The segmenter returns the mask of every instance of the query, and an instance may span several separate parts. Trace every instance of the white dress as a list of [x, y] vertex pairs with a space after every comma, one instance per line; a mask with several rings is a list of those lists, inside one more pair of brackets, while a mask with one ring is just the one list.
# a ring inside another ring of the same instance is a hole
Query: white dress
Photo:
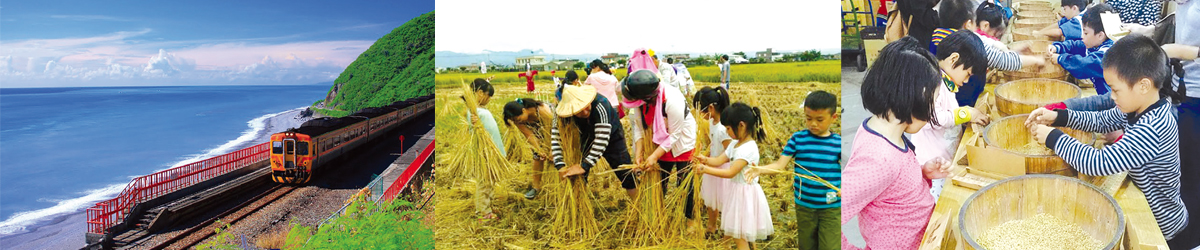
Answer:
[[[700, 195], [705, 205], [710, 208], [721, 210], [721, 205], [727, 191], [728, 179], [706, 174], [702, 178]], [[710, 125], [709, 134], [710, 139], [709, 152], [709, 157], [716, 157], [724, 153], [726, 149], [720, 142], [732, 139], [727, 135], [726, 130], [722, 124], [718, 122], [717, 124]], [[729, 168], [729, 162], [716, 168], [723, 169]]]
[[[758, 177], [746, 183], [744, 176], [749, 167], [744, 167], [734, 178], [730, 179], [727, 188], [728, 192], [724, 202], [721, 216], [722, 228], [727, 236], [734, 238], [752, 241], [764, 239], [774, 232], [769, 205], [762, 188], [758, 183]], [[757, 165], [759, 160], [759, 152], [756, 142], [751, 141], [739, 146], [734, 146], [738, 143], [735, 139], [726, 150], [726, 154], [732, 161], [739, 159], [747, 161], [751, 165]]]

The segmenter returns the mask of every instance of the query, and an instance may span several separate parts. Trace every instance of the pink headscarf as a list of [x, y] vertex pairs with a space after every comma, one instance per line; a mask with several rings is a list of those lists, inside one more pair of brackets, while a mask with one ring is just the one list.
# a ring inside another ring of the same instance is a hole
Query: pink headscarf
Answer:
[[[652, 114], [646, 114], [643, 112], [639, 112], [642, 116], [649, 115], [653, 115], [653, 125], [652, 123], [653, 136], [652, 141], [661, 147], [668, 146], [673, 143], [670, 139], [667, 129], [666, 122], [663, 114], [665, 98], [664, 91], [664, 87], [660, 84], [656, 91], [657, 95]], [[624, 107], [631, 108], [638, 108], [646, 103], [644, 100], [623, 100], [622, 102]], [[642, 121], [633, 121], [637, 123]]]
[[634, 51], [630, 58], [628, 62], [628, 68], [627, 72], [631, 73], [641, 69], [649, 69], [653, 72], [658, 72], [657, 64], [654, 61], [649, 55], [645, 48], [639, 48]]

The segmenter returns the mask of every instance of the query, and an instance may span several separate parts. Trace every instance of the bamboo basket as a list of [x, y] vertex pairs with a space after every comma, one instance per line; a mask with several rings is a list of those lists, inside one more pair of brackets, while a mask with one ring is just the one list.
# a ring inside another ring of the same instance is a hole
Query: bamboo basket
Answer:
[[1030, 40], [1026, 41], [1019, 41], [1010, 43], [1008, 47], [1012, 48], [1023, 45], [1028, 45], [1034, 54], [1038, 56], [1045, 56], [1049, 54], [1048, 47], [1054, 42], [1043, 40]]
[[1016, 13], [1017, 19], [1028, 18], [1054, 18], [1058, 16], [1052, 11], [1021, 11]]
[[[1099, 241], [1103, 249], [1119, 249], [1120, 240], [1123, 236], [1126, 222], [1121, 209], [1113, 197], [1094, 186], [1074, 178], [1050, 175], [1024, 175], [1005, 179], [989, 185], [974, 193], [965, 201], [958, 214], [959, 228], [967, 249], [985, 249], [980, 243], [983, 235], [994, 228], [1006, 222], [1023, 219], [1028, 219], [1039, 214], [1046, 214], [1080, 226], [1083, 234]], [[1047, 234], [1054, 235], [1054, 231], [1031, 229], [1025, 232], [1033, 234]], [[1070, 238], [1055, 239], [1055, 241], [1078, 240]], [[1021, 237], [1016, 234], [1009, 237]]]
[[1039, 29], [1044, 28], [1050, 25], [1055, 23], [1055, 19], [1051, 18], [1020, 18], [1015, 21], [1013, 27], [1017, 29], [1024, 29], [1028, 28], [1035, 29]]
[[1023, 79], [1002, 84], [998, 86], [993, 90], [996, 97], [996, 105], [999, 113], [1003, 116], [1026, 114], [1038, 108], [1049, 104], [1061, 102], [1068, 99], [1080, 97], [1082, 92], [1080, 88], [1072, 84], [1060, 80], [1044, 79]]
[[1054, 7], [1049, 1], [1033, 0], [1016, 0], [1018, 1], [1014, 1], [1014, 3], [1019, 3], [1019, 11], [1021, 8], [1030, 7], [1044, 7], [1053, 9]]
[[1014, 41], [1039, 40], [1044, 40], [1049, 41], [1049, 37], [1039, 35], [1034, 37], [1033, 33], [1037, 27], [1023, 28], [1016, 28], [1012, 29], [1013, 42]]
[[[1064, 162], [1063, 159], [1039, 144], [1036, 148], [1045, 151], [1037, 152], [1030, 152], [1026, 147], [1034, 147], [1030, 144], [1035, 143], [1034, 136], [1023, 124], [1028, 116], [1027, 114], [1010, 116], [994, 121], [984, 129], [983, 136], [986, 146], [1001, 149], [1006, 153], [1023, 157], [1025, 166], [1025, 172], [1031, 174], [1054, 174], [1066, 176], [1076, 176], [1076, 171]], [[1066, 128], [1058, 128], [1068, 135], [1090, 146], [1096, 139], [1095, 134], [1083, 131]]]
[[1043, 12], [1054, 13], [1054, 8], [1047, 2], [1028, 2], [1020, 5], [1017, 9], [1017, 13], [1026, 12]]

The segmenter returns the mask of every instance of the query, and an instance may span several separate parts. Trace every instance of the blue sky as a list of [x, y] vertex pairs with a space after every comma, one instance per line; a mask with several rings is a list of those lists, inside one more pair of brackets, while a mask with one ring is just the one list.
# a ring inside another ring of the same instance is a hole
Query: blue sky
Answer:
[[0, 4], [0, 87], [133, 86], [255, 84], [307, 84], [331, 81], [350, 63], [376, 40], [413, 17], [434, 10], [434, 1], [119, 1], [77, 1], [5, 1]]

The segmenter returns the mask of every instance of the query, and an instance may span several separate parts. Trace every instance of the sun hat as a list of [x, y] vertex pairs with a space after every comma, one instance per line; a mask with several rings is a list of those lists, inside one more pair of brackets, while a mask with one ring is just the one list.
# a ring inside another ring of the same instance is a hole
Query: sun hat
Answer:
[[584, 85], [586, 86], [564, 85], [562, 99], [559, 103], [555, 113], [560, 117], [570, 117], [582, 110], [593, 102], [597, 94], [596, 89], [592, 86]]

